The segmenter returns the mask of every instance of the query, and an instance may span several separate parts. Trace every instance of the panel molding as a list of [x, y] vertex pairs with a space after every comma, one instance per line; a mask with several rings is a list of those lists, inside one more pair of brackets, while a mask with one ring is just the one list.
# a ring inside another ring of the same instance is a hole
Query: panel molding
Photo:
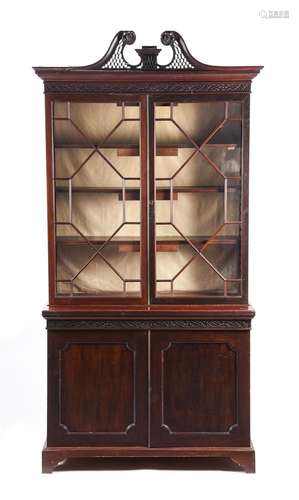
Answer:
[[[81, 342], [73, 341], [75, 342], [67, 341], [62, 347], [58, 349], [58, 355], [59, 363], [58, 367], [59, 375], [58, 373], [59, 393], [59, 420], [58, 425], [65, 431], [67, 435], [128, 435], [129, 430], [136, 428], [136, 400], [137, 396], [136, 391], [136, 349], [130, 346], [128, 342], [106, 342], [102, 341], [100, 342], [88, 341], [84, 342], [80, 341]], [[107, 431], [74, 431], [70, 430], [67, 424], [62, 421], [62, 377], [62, 369], [63, 353], [68, 352], [72, 347], [82, 345], [84, 346], [89, 345], [97, 346], [106, 345], [120, 345], [133, 353], [133, 422], [128, 423], [124, 431], [115, 432]]]
[[106, 319], [100, 320], [61, 320], [47, 319], [47, 329], [50, 330], [133, 330], [163, 329], [167, 330], [182, 329], [194, 329], [199, 330], [203, 329], [216, 330], [249, 330], [251, 326], [251, 320], [241, 320], [219, 319], [215, 320], [203, 319], [185, 319], [171, 320], [167, 319], [163, 320], [110, 320]]

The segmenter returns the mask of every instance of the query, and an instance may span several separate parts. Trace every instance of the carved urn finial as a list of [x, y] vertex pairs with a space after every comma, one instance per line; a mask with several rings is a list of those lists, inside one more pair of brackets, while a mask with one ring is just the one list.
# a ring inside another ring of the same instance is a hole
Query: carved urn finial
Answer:
[[157, 68], [157, 57], [161, 50], [162, 49], [159, 49], [155, 46], [142, 46], [142, 48], [140, 49], [135, 49], [141, 59], [141, 69], [144, 70], [156, 70]]

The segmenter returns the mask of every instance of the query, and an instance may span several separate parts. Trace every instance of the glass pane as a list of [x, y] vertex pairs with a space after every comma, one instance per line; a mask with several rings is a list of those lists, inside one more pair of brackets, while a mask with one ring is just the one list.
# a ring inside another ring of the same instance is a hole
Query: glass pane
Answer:
[[242, 106], [240, 102], [190, 102], [156, 103], [155, 108], [155, 219], [156, 249], [156, 296], [161, 297], [174, 296], [199, 297], [239, 297], [241, 293], [240, 237], [241, 233], [241, 157], [242, 123], [241, 116]]
[[138, 103], [95, 103], [55, 102], [53, 110], [54, 164], [57, 263], [56, 268], [56, 294], [64, 296], [141, 296], [140, 254], [140, 156], [139, 147], [140, 125], [140, 112]]

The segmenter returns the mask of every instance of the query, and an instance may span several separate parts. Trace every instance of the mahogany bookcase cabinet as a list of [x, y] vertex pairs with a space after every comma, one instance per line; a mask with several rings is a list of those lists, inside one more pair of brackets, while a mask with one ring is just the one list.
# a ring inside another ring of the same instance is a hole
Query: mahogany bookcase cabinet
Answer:
[[222, 67], [203, 64], [190, 54], [182, 37], [176, 31], [165, 31], [161, 37], [162, 44], [173, 50], [170, 62], [163, 65], [158, 62], [159, 48], [147, 45], [137, 50], [141, 62], [130, 65], [124, 53], [125, 47], [135, 41], [134, 31], [121, 31], [116, 35], [104, 57], [94, 64], [80, 67], [34, 67], [44, 82], [46, 101], [46, 126], [49, 268], [49, 307], [42, 313], [47, 320], [48, 342], [48, 416], [47, 441], [43, 451], [43, 472], [70, 469], [165, 468], [215, 469], [255, 471], [254, 452], [250, 439], [249, 344], [251, 320], [255, 312], [248, 303], [248, 214], [249, 102], [251, 82], [262, 67]]

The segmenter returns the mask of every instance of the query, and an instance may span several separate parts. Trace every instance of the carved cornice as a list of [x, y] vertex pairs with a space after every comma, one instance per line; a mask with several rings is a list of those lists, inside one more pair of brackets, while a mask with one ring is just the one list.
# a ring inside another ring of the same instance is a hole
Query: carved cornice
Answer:
[[[134, 31], [119, 31], [113, 39], [107, 51], [103, 57], [94, 63], [86, 66], [42, 67], [34, 67], [35, 72], [45, 81], [88, 81], [90, 76], [97, 81], [97, 75], [111, 73], [115, 77], [116, 72], [120, 75], [127, 73], [167, 73], [171, 74], [176, 73], [187, 73], [192, 74], [196, 73], [203, 77], [202, 80], [213, 81], [221, 80], [224, 75], [228, 77], [224, 80], [252, 80], [261, 70], [263, 66], [214, 66], [209, 64], [205, 64], [199, 61], [192, 56], [182, 36], [176, 31], [164, 31], [161, 36], [161, 40], [162, 44], [172, 49], [172, 56], [169, 62], [165, 64], [160, 64], [158, 59], [161, 50], [154, 45], [146, 45], [139, 49], [135, 49], [141, 60], [136, 64], [132, 64], [127, 60], [124, 52], [127, 45], [131, 45], [135, 42], [136, 38]], [[97, 92], [104, 89], [91, 85], [85, 91]], [[119, 92], [135, 92], [136, 90], [117, 89], [109, 88], [108, 90]], [[63, 90], [55, 90], [58, 92], [67, 91], [67, 87]], [[178, 91], [186, 92], [189, 89], [182, 89]], [[143, 91], [141, 86], [138, 91]], [[146, 90], [151, 92], [156, 90]]]
[[188, 94], [205, 92], [210, 93], [246, 93], [250, 92], [251, 86], [251, 81], [247, 81], [215, 82], [138, 82], [134, 83], [128, 82], [107, 83], [101, 82], [97, 83], [65, 82], [53, 82], [51, 81], [45, 82], [45, 93], [99, 93], [103, 92], [120, 93], [178, 93], [188, 93]]
[[229, 320], [225, 319], [213, 320], [198, 319], [158, 320], [153, 319], [145, 320], [88, 320], [65, 320], [47, 319], [47, 330], [95, 330], [99, 329], [116, 330], [137, 330], [160, 329], [172, 330], [173, 329], [193, 329], [226, 330], [249, 330], [251, 324], [250, 320]]
[[178, 32], [172, 30], [163, 32], [161, 36], [161, 41], [164, 46], [169, 46], [172, 50], [172, 56], [169, 62], [165, 64], [160, 64], [158, 60], [158, 54], [162, 50], [153, 45], [145, 46], [136, 50], [141, 60], [136, 64], [131, 64], [126, 58], [124, 52], [126, 46], [134, 43], [136, 39], [135, 32], [126, 30], [118, 32], [113, 39], [105, 55], [95, 63], [83, 66], [53, 67], [34, 67], [37, 74], [42, 77], [45, 73], [54, 72], [68, 73], [112, 71], [110, 72], [149, 71], [159, 72], [164, 71], [190, 71], [204, 73], [247, 73], [250, 79], [254, 77], [260, 70], [261, 66], [215, 66], [202, 63], [191, 55], [183, 38]]

